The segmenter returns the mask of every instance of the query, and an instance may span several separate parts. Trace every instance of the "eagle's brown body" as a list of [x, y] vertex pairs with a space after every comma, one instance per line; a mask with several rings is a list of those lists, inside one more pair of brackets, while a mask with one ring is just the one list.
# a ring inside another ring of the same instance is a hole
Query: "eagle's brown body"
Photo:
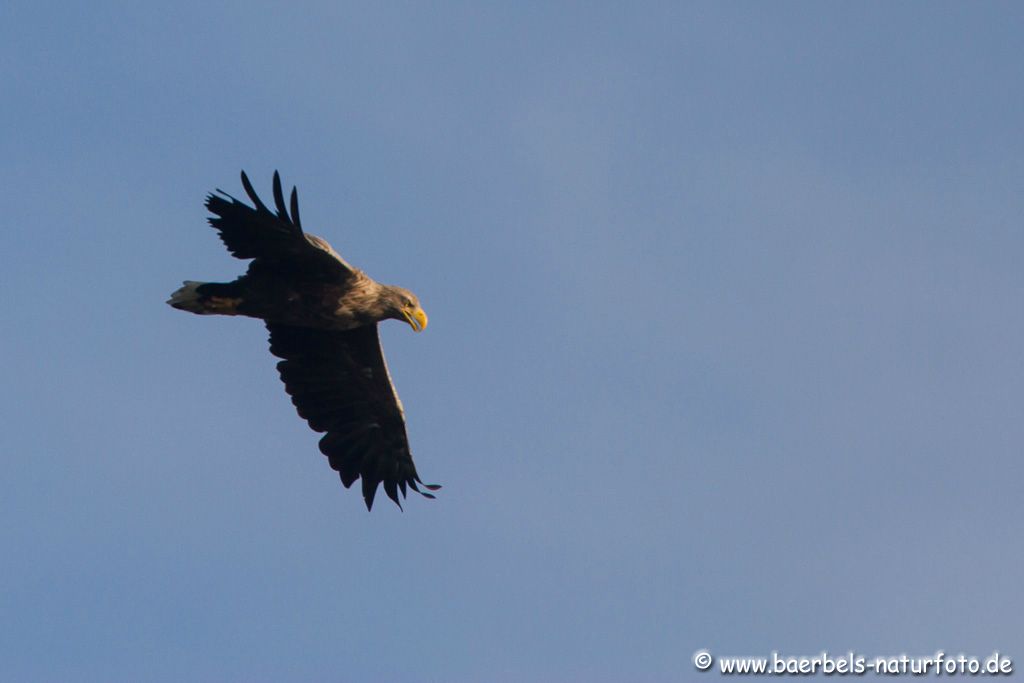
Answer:
[[389, 318], [407, 321], [417, 332], [425, 328], [428, 320], [414, 295], [406, 289], [378, 283], [344, 261], [325, 240], [302, 232], [295, 189], [291, 196], [291, 216], [285, 206], [278, 173], [274, 175], [275, 214], [262, 203], [243, 172], [242, 184], [256, 207], [250, 207], [224, 193], [208, 196], [207, 206], [214, 215], [209, 221], [234, 256], [252, 261], [246, 274], [229, 283], [184, 282], [167, 303], [176, 308], [202, 315], [241, 315], [264, 320], [270, 333], [271, 352], [282, 359], [277, 368], [298, 411], [315, 431], [326, 432], [319, 445], [347, 488], [361, 477], [365, 503], [370, 509], [379, 483], [396, 504], [409, 487], [431, 498], [418, 484], [435, 491], [439, 487], [421, 484], [409, 450], [402, 407], [390, 379], [379, 343], [376, 323]]
[[270, 322], [321, 329], [348, 330], [375, 323], [388, 318], [387, 289], [360, 271], [354, 271], [352, 279], [340, 284], [316, 283], [293, 280], [273, 272], [261, 273], [248, 273], [230, 283], [188, 283], [172, 295], [172, 306], [200, 314], [239, 315], [261, 319]]

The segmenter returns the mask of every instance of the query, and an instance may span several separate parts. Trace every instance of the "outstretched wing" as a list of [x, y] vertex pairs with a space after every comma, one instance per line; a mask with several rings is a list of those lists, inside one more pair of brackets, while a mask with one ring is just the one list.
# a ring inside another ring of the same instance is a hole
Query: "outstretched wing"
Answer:
[[398, 495], [406, 496], [407, 487], [429, 498], [435, 496], [419, 489], [418, 484], [432, 492], [440, 486], [423, 484], [416, 471], [408, 444], [402, 407], [389, 377], [375, 324], [344, 331], [325, 330], [267, 323], [270, 334], [270, 351], [283, 360], [277, 366], [285, 387], [300, 415], [316, 432], [327, 432], [320, 440], [320, 447], [346, 488], [362, 477], [362, 491], [367, 508], [371, 509], [378, 486], [381, 482], [388, 497], [401, 507]]
[[208, 196], [205, 206], [215, 215], [208, 219], [232, 255], [241, 259], [255, 259], [249, 270], [277, 271], [295, 280], [331, 282], [343, 282], [352, 277], [355, 270], [340, 257], [324, 239], [302, 232], [298, 206], [297, 189], [293, 188], [290, 199], [290, 214], [285, 205], [279, 174], [275, 171], [273, 185], [276, 213], [267, 208], [258, 197], [244, 171], [240, 175], [243, 187], [255, 206], [251, 207], [220, 190]]

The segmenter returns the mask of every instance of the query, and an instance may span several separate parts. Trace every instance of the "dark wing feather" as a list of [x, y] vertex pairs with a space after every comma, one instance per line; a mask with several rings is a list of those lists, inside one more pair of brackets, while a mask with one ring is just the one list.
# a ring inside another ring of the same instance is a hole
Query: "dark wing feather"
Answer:
[[422, 484], [416, 471], [407, 440], [403, 411], [388, 374], [375, 324], [346, 331], [325, 330], [267, 323], [270, 334], [270, 351], [283, 360], [276, 365], [287, 391], [299, 413], [315, 431], [326, 432], [320, 442], [320, 447], [346, 488], [362, 477], [362, 491], [367, 508], [371, 510], [378, 485], [382, 483], [386, 494], [401, 507], [398, 492], [405, 496], [407, 487], [427, 497], [433, 497], [428, 491], [420, 491], [418, 484], [433, 492], [439, 486]]
[[278, 218], [287, 223], [292, 223], [284, 204], [283, 193], [279, 173], [275, 170], [273, 178], [273, 191]]
[[293, 224], [301, 230], [301, 224], [298, 203], [297, 188], [293, 186], [290, 202], [291, 204], [291, 216]]
[[249, 206], [222, 191], [208, 196], [206, 206], [213, 215], [209, 220], [232, 255], [241, 259], [255, 259], [249, 269], [275, 272], [285, 275], [295, 281], [344, 282], [353, 276], [354, 270], [323, 239], [303, 233], [299, 219], [297, 191], [293, 188], [291, 199], [291, 217], [285, 205], [279, 174], [275, 171], [273, 185], [276, 215], [260, 200], [246, 174], [241, 172], [242, 185], [255, 207]]

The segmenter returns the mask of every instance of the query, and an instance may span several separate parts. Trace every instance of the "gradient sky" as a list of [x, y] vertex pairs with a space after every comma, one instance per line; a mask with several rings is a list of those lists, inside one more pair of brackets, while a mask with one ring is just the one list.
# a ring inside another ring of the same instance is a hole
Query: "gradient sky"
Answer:
[[[0, 6], [2, 346], [6, 363], [0, 397], [0, 679], [15, 681], [670, 681], [699, 679], [690, 658], [699, 647], [721, 655], [857, 653], [873, 655], [1006, 652], [1024, 669], [1024, 501], [1024, 316], [1024, 9], [1020, 3], [198, 3], [14, 3]], [[356, 491], [344, 491], [284, 393], [258, 321], [190, 316], [163, 304], [183, 279], [228, 280], [243, 270], [205, 224], [204, 195], [217, 186], [238, 195], [243, 167], [263, 194], [275, 169], [299, 187], [304, 225], [377, 279], [415, 290], [431, 318], [424, 335], [389, 322], [382, 333], [422, 478], [445, 485], [438, 500], [409, 499], [403, 513], [382, 498], [369, 514]]]

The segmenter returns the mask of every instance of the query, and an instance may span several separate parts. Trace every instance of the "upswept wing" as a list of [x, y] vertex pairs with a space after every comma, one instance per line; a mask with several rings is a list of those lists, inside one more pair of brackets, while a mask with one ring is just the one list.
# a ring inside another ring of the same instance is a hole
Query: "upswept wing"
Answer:
[[244, 171], [240, 175], [243, 187], [255, 206], [251, 207], [219, 189], [207, 197], [206, 206], [214, 216], [208, 219], [232, 255], [241, 259], [254, 259], [249, 270], [277, 271], [295, 280], [341, 283], [354, 276], [355, 270], [338, 255], [324, 239], [303, 232], [299, 215], [297, 189], [293, 187], [290, 198], [290, 213], [285, 204], [279, 173], [275, 171], [273, 179], [273, 190], [276, 212], [272, 212], [259, 198]]
[[[287, 392], [301, 417], [317, 432], [327, 432], [320, 440], [320, 447], [346, 488], [362, 477], [362, 491], [367, 508], [371, 509], [378, 486], [382, 483], [387, 496], [401, 507], [398, 492], [405, 498], [408, 487], [430, 499], [439, 486], [423, 484], [416, 471], [408, 444], [402, 407], [390, 379], [381, 348], [376, 324], [345, 331], [325, 330], [266, 323], [270, 334], [270, 351], [283, 360], [277, 366]], [[428, 491], [420, 491], [420, 484]]]

